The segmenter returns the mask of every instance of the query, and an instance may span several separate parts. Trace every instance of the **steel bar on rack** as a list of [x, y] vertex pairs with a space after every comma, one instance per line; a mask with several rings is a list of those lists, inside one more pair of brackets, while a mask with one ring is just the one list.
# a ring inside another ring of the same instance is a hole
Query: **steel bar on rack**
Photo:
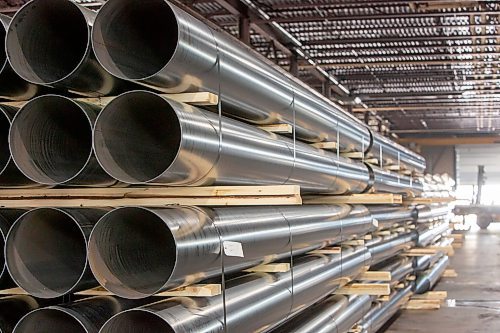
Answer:
[[5, 41], [7, 56], [15, 72], [24, 79], [31, 83], [59, 88], [81, 95], [94, 97], [114, 94], [133, 88], [134, 84], [118, 79], [102, 68], [95, 57], [90, 40], [91, 36], [91, 28], [98, 13], [68, 0], [32, 0], [17, 11], [10, 24]]
[[425, 228], [419, 228], [418, 233], [418, 237], [416, 245], [420, 247], [425, 247], [429, 245], [437, 238], [438, 238], [449, 229], [449, 223], [445, 222], [429, 227]]
[[5, 260], [4, 251], [6, 239], [9, 231], [11, 227], [15, 222], [25, 211], [20, 209], [0, 209], [0, 250], [1, 248], [0, 256], [1, 260], [0, 265], [1, 265], [0, 276], [0, 288], [7, 288], [15, 286], [7, 270]]
[[24, 175], [37, 183], [49, 185], [81, 185], [108, 186], [116, 184], [115, 180], [102, 170], [93, 152], [92, 145], [92, 129], [100, 108], [94, 105], [76, 101], [69, 98], [57, 95], [44, 95], [31, 100], [27, 103], [17, 112], [12, 121], [9, 137], [9, 145], [13, 161]]
[[[9, 333], [13, 332], [15, 326], [21, 318], [31, 311], [39, 307], [39, 304], [37, 300], [30, 296], [24, 295], [17, 295], [15, 296], [9, 296], [0, 298], [0, 332], [5, 333]], [[31, 331], [34, 332], [35, 330]]]
[[[115, 209], [99, 220], [91, 234], [89, 242], [89, 262], [94, 275], [103, 287], [119, 296], [127, 298], [143, 298], [162, 291], [221, 275], [220, 242], [224, 245], [224, 273], [232, 273], [261, 264], [287, 258], [337, 243], [357, 235], [363, 235], [374, 230], [373, 220], [365, 206], [330, 205], [313, 205], [309, 206], [253, 207], [203, 209], [195, 207], [182, 207], [155, 209], [129, 207]], [[225, 249], [226, 244], [236, 246], [237, 250]]]
[[219, 119], [217, 114], [170, 100], [154, 93], [143, 91], [133, 91], [118, 96], [103, 109], [96, 120], [93, 138], [96, 156], [103, 169], [116, 179], [126, 183], [146, 183], [191, 186], [202, 185], [287, 184], [300, 185], [303, 191], [321, 193], [360, 193], [381, 186], [381, 190], [421, 192], [422, 184], [414, 182], [409, 189], [403, 181], [399, 183], [383, 181], [372, 185], [372, 174], [366, 165], [311, 146], [269, 133], [239, 121], [224, 117]]
[[[92, 34], [92, 42], [97, 58], [104, 68], [116, 76], [171, 93], [203, 90], [222, 94], [222, 111], [226, 114], [258, 124], [287, 123], [295, 126], [297, 138], [310, 142], [337, 141], [341, 150], [352, 150], [380, 155], [418, 171], [425, 169], [425, 160], [420, 156], [372, 131], [358, 120], [321, 95], [276, 67], [271, 65], [242, 44], [219, 31], [214, 30], [174, 5], [164, 0], [116, 0], [109, 0], [101, 8], [94, 23]], [[147, 24], [139, 18], [147, 17]]]
[[[370, 255], [365, 247], [353, 249], [347, 249], [340, 255], [308, 255], [295, 259], [293, 272], [265, 274], [250, 274], [227, 281], [226, 286], [225, 305], [221, 295], [198, 301], [191, 298], [173, 298], [147, 306], [126, 311], [112, 317], [102, 328], [101, 333], [160, 332], [187, 332], [191, 331], [202, 332], [268, 332], [282, 323], [339, 288], [345, 279], [353, 278], [362, 271], [364, 265], [368, 264]], [[224, 322], [223, 313], [224, 304], [226, 311], [226, 319]]]
[[5, 247], [5, 256], [7, 268], [12, 278], [17, 285], [33, 296], [41, 298], [54, 298], [62, 296], [68, 293], [94, 287], [98, 285], [92, 274], [87, 262], [87, 242], [92, 228], [97, 221], [108, 210], [100, 209], [73, 209], [37, 208], [23, 214], [13, 225], [8, 234]]
[[372, 265], [375, 265], [402, 252], [406, 249], [414, 246], [418, 236], [416, 232], [412, 231], [407, 233], [395, 236], [391, 236], [384, 240], [367, 245], [372, 257]]
[[416, 213], [413, 208], [397, 205], [378, 205], [374, 206], [372, 205], [367, 207], [375, 220], [376, 219], [379, 223], [379, 229], [385, 229], [389, 228], [395, 224], [405, 222], [412, 222], [416, 217]]
[[438, 204], [434, 205], [419, 205], [416, 207], [417, 215], [417, 222], [422, 223], [432, 222], [438, 220], [447, 218], [451, 211], [450, 205], [446, 204]]
[[424, 293], [432, 289], [438, 281], [443, 273], [446, 269], [449, 264], [449, 260], [448, 256], [444, 256], [436, 263], [432, 267], [426, 271], [418, 274], [415, 286], [415, 293], [420, 294]]
[[49, 306], [40, 308], [30, 312], [23, 317], [17, 324], [13, 333], [26, 333], [41, 332], [64, 333], [98, 333], [101, 328], [107, 320], [117, 313], [146, 304], [145, 300], [141, 301], [136, 300], [132, 301], [110, 296], [99, 296], [80, 300], [67, 304]]

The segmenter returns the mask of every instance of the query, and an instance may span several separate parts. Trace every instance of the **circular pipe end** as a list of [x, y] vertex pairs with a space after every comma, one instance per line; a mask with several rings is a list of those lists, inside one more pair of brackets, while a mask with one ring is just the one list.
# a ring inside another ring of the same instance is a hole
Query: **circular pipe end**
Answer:
[[145, 309], [138, 308], [138, 309], [127, 310], [116, 315], [107, 321], [101, 329], [99, 333], [150, 333], [154, 332], [171, 333], [176, 333], [172, 326], [165, 320], [158, 315]]
[[145, 298], [163, 290], [164, 286], [168, 283], [176, 263], [176, 244], [171, 231], [161, 217], [151, 210], [137, 207], [117, 208], [103, 216], [95, 226], [90, 236], [88, 248], [89, 264], [94, 275], [100, 284], [109, 291], [124, 298], [133, 299]]
[[66, 97], [54, 95], [46, 95], [33, 99], [21, 108], [13, 119], [9, 135], [9, 144], [12, 157], [16, 165], [25, 176], [38, 183], [49, 185], [56, 185], [69, 182], [78, 176], [88, 163], [92, 155], [92, 122], [88, 115], [80, 104]]
[[11, 155], [9, 147], [8, 139], [8, 135], [10, 127], [11, 121], [10, 114], [5, 110], [3, 106], [0, 106], [0, 133], [2, 133], [2, 137], [0, 137], [0, 176], [4, 172], [8, 165], [11, 159]]
[[103, 169], [112, 177], [122, 182], [134, 184], [153, 182], [169, 169], [170, 165], [174, 162], [180, 149], [181, 141], [181, 128], [180, 121], [174, 109], [167, 100], [156, 94], [144, 91], [133, 91], [121, 95], [114, 99], [102, 110], [97, 119], [94, 127], [93, 140], [94, 150], [98, 161]]
[[18, 323], [14, 329], [13, 333], [51, 332], [52, 333], [89, 333], [82, 323], [77, 318], [61, 308], [51, 307], [34, 310], [24, 316]]
[[133, 80], [146, 80], [161, 71], [168, 63], [174, 54], [179, 40], [179, 29], [175, 14], [170, 4], [163, 0], [110, 0], [105, 3], [99, 12], [92, 29], [92, 44], [97, 59], [106, 70], [119, 78]]
[[75, 290], [85, 273], [87, 265], [87, 251], [85, 234], [74, 218], [66, 211], [54, 208], [38, 208], [25, 213], [17, 220], [8, 233], [5, 248], [5, 256], [7, 268], [12, 278], [17, 285], [33, 296], [46, 299], [59, 297]]
[[87, 51], [90, 46], [90, 29], [85, 16], [77, 4], [66, 0], [34, 0], [23, 6], [13, 18], [6, 36], [6, 50], [8, 59], [15, 72], [30, 83], [50, 85], [55, 84], [65, 79], [74, 73], [87, 56]]

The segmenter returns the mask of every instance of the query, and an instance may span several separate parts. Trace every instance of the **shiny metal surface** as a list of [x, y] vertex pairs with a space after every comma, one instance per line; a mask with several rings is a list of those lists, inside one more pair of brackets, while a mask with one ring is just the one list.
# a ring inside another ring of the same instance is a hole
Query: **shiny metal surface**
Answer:
[[373, 218], [377, 220], [379, 225], [378, 228], [383, 229], [389, 228], [395, 224], [405, 222], [409, 222], [413, 221], [416, 217], [416, 212], [412, 207], [397, 205], [392, 206], [390, 205], [371, 205], [367, 206]]
[[418, 181], [416, 181], [409, 177], [392, 172], [384, 170], [374, 166], [370, 166], [371, 171], [373, 174], [373, 179], [374, 187], [377, 192], [397, 193], [405, 195], [414, 195], [418, 196], [423, 190], [423, 185]]
[[[318, 149], [306, 144], [272, 134], [241, 122], [223, 116], [219, 130], [219, 119], [217, 114], [164, 98], [154, 93], [143, 91], [135, 91], [123, 94], [111, 101], [101, 112], [96, 121], [93, 138], [96, 156], [103, 169], [116, 179], [128, 183], [142, 183], [165, 184], [177, 186], [273, 184], [298, 184], [304, 192], [361, 193], [369, 188], [370, 176], [365, 165], [340, 157], [333, 153]], [[148, 165], [143, 164], [145, 160], [149, 161]]]
[[451, 207], [447, 204], [435, 204], [431, 205], [419, 205], [416, 207], [417, 215], [417, 223], [426, 223], [441, 220], [446, 220], [451, 212]]
[[414, 246], [417, 238], [417, 232], [410, 232], [393, 237], [388, 237], [385, 240], [368, 245], [367, 246], [371, 254], [372, 258], [372, 265], [375, 265], [396, 255], [400, 253], [404, 250]]
[[444, 256], [429, 269], [426, 272], [418, 273], [417, 278], [415, 285], [415, 293], [422, 294], [430, 290], [434, 287], [449, 264], [449, 256]]
[[47, 208], [36, 208], [25, 213], [17, 220], [8, 233], [5, 248], [5, 255], [7, 268], [12, 278], [17, 285], [33, 296], [41, 298], [55, 298], [73, 292], [89, 288], [98, 285], [93, 277], [87, 262], [87, 242], [92, 228], [99, 218], [103, 216], [106, 210], [89, 208], [83, 209], [73, 208], [69, 209]]
[[420, 256], [415, 258], [414, 261], [414, 268], [415, 272], [419, 272], [424, 271], [430, 268], [431, 267], [445, 255], [442, 251], [438, 251], [438, 252], [432, 255]]
[[[282, 273], [260, 273], [250, 274], [227, 281], [226, 286], [226, 320], [224, 320], [222, 296], [201, 299], [187, 298], [172, 298], [140, 308], [125, 311], [111, 318], [102, 328], [101, 333], [164, 332], [174, 333], [183, 332], [211, 333], [218, 332], [250, 332], [268, 332], [293, 316], [298, 314], [339, 287], [340, 277], [355, 277], [369, 261], [369, 252], [363, 247], [353, 250], [347, 250], [341, 255], [309, 255], [297, 258], [294, 262], [293, 271]], [[228, 325], [224, 329], [224, 321]]]
[[[4, 46], [0, 50], [0, 99], [3, 99], [15, 101], [28, 100], [43, 91], [41, 87], [27, 82], [17, 75], [12, 68], [7, 58], [6, 52]], [[1, 14], [0, 15], [0, 40], [4, 41], [11, 21], [11, 17]]]
[[40, 85], [45, 85], [67, 90], [71, 92], [87, 96], [98, 96], [114, 94], [132, 85], [116, 78], [105, 71], [96, 59], [90, 43], [91, 27], [97, 14], [93, 11], [68, 0], [32, 0], [19, 9], [13, 18], [6, 37], [6, 50], [8, 59], [12, 67], [18, 75], [29, 82]]
[[112, 185], [117, 182], [104, 172], [95, 158], [92, 147], [92, 128], [99, 111], [98, 106], [80, 102], [58, 95], [44, 95], [31, 100], [19, 110], [12, 121], [9, 137], [9, 145], [13, 160], [22, 173], [35, 182], [48, 185], [90, 185], [107, 186]]
[[37, 300], [30, 296], [24, 295], [18, 295], [14, 296], [9, 296], [0, 298], [0, 333], [12, 333], [15, 326], [21, 318], [29, 312], [39, 307]]
[[[296, 125], [297, 138], [310, 142], [327, 141], [337, 141], [343, 150], [369, 151], [373, 144], [371, 131], [356, 118], [340, 109], [340, 107], [278, 68], [273, 66], [239, 42], [224, 33], [214, 30], [169, 2], [162, 0], [109, 0], [102, 7], [95, 21], [92, 32], [92, 43], [97, 58], [106, 70], [118, 77], [131, 80], [167, 92], [206, 91], [221, 93], [223, 110], [226, 114], [258, 124], [282, 122]], [[400, 162], [405, 165], [407, 157], [416, 161], [407, 166], [423, 171], [420, 156], [404, 150], [394, 142], [380, 140], [387, 155], [396, 160], [399, 155], [393, 156], [394, 151], [404, 151], [404, 159]], [[148, 17], [147, 23], [138, 18]]]
[[5, 187], [27, 187], [36, 186], [36, 183], [24, 176], [17, 167], [12, 159], [9, 147], [8, 139], [8, 135], [12, 119], [13, 119], [18, 109], [10, 106], [0, 105], [0, 158], [0, 188]]
[[237, 272], [247, 268], [277, 260], [284, 259], [339, 242], [357, 235], [364, 235], [374, 229], [371, 216], [365, 206], [329, 205], [309, 205], [307, 206], [284, 206], [240, 207], [203, 209], [195, 207], [179, 207], [159, 209], [132, 207], [115, 209], [101, 218], [94, 228], [89, 240], [89, 262], [94, 275], [101, 285], [118, 296], [129, 298], [143, 298], [161, 291], [200, 281], [207, 278], [221, 275], [222, 263], [220, 253], [221, 242], [236, 242], [241, 244], [244, 257], [233, 256], [227, 251], [223, 259], [225, 273]]
[[0, 209], [0, 247], [1, 251], [0, 256], [0, 263], [1, 267], [0, 274], [0, 288], [5, 289], [15, 286], [7, 271], [5, 261], [4, 251], [5, 243], [8, 233], [11, 227], [14, 223], [25, 211], [20, 209], [5, 209]]
[[438, 224], [423, 228], [422, 227], [418, 229], [418, 235], [417, 246], [421, 247], [425, 247], [429, 245], [437, 239], [441, 237], [442, 234], [446, 232], [449, 228], [449, 222], [443, 222]]
[[375, 333], [395, 314], [411, 295], [412, 291], [412, 286], [410, 285], [402, 289], [398, 290], [391, 296], [389, 301], [380, 304], [367, 314], [359, 324], [362, 330], [362, 333]]
[[408, 169], [423, 172], [426, 167], [426, 159], [407, 148], [398, 144], [376, 132], [372, 131], [373, 139], [373, 144], [370, 153], [376, 158], [383, 163], [391, 159], [392, 164], [404, 166]]
[[50, 306], [37, 309], [25, 315], [17, 324], [13, 332], [18, 333], [48, 332], [55, 333], [98, 333], [100, 329], [109, 318], [122, 311], [145, 304], [143, 302], [127, 300], [109, 296], [99, 296], [76, 301], [68, 304]]

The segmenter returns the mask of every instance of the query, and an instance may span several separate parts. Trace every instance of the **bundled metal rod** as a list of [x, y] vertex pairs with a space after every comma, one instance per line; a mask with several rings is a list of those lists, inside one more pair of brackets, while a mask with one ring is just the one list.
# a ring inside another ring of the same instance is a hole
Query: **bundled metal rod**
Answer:
[[294, 267], [292, 272], [267, 274], [263, 273], [250, 274], [233, 279], [226, 282], [225, 298], [218, 296], [200, 300], [185, 297], [173, 298], [144, 307], [126, 311], [112, 317], [101, 329], [101, 333], [164, 332], [176, 333], [181, 332], [213, 333], [218, 332], [268, 332], [282, 323], [337, 289], [340, 285], [342, 277], [354, 278], [369, 261], [370, 254], [365, 247], [345, 251], [340, 255], [309, 255], [300, 257], [294, 260]]
[[49, 185], [88, 185], [107, 186], [112, 185], [117, 182], [104, 172], [97, 161], [92, 148], [92, 129], [99, 110], [98, 106], [80, 102], [59, 95], [45, 95], [36, 98], [25, 104], [17, 113], [12, 121], [9, 138], [10, 150], [14, 161], [24, 175], [37, 183]]
[[416, 213], [414, 209], [410, 207], [397, 205], [393, 206], [387, 205], [372, 205], [368, 207], [373, 218], [377, 220], [379, 225], [379, 229], [384, 229], [389, 228], [395, 224], [405, 222], [410, 222], [414, 221], [416, 217]]
[[97, 14], [93, 11], [68, 0], [32, 0], [23, 6], [12, 19], [6, 38], [6, 48], [9, 61], [16, 73], [24, 79], [31, 83], [59, 88], [70, 92], [88, 96], [99, 96], [115, 94], [133, 85], [115, 77], [103, 69], [96, 59], [90, 42], [91, 28]]
[[367, 313], [363, 319], [358, 325], [362, 333], [375, 333], [380, 330], [385, 323], [404, 305], [407, 300], [411, 295], [412, 291], [412, 286], [408, 285], [403, 289], [401, 289], [393, 293], [388, 301], [375, 305], [369, 313]]
[[449, 256], [444, 256], [438, 261], [432, 267], [426, 271], [418, 274], [415, 286], [415, 293], [422, 294], [432, 289], [437, 283], [449, 264]]
[[[205, 209], [194, 207], [181, 207], [158, 209], [131, 207], [115, 209], [101, 218], [94, 228], [89, 240], [89, 262], [94, 275], [102, 286], [119, 296], [127, 298], [143, 298], [162, 291], [221, 275], [223, 264], [225, 273], [237, 272], [261, 264], [287, 258], [336, 243], [372, 231], [374, 227], [371, 216], [364, 206], [309, 205], [311, 206], [241, 207]], [[241, 246], [241, 252], [233, 253], [226, 251], [222, 262], [220, 251], [229, 241]]]
[[373, 244], [367, 245], [372, 257], [372, 265], [375, 265], [384, 261], [400, 253], [406, 249], [410, 248], [415, 245], [418, 236], [416, 232], [412, 231], [407, 233], [396, 236], [389, 237], [379, 242], [374, 242]]
[[92, 228], [99, 218], [107, 211], [103, 209], [75, 209], [38, 208], [29, 211], [22, 215], [11, 228], [7, 237], [5, 248], [5, 253], [7, 268], [15, 283], [31, 295], [41, 298], [54, 298], [98, 285], [93, 277], [87, 262], [87, 242]]
[[107, 320], [117, 313], [145, 304], [144, 301], [131, 301], [109, 296], [100, 296], [80, 300], [67, 304], [50, 306], [37, 309], [27, 314], [19, 321], [14, 330], [14, 333], [26, 333], [41, 332], [64, 333], [97, 333]]
[[[117, 180], [127, 183], [146, 183], [191, 186], [203, 185], [298, 184], [304, 192], [331, 193], [362, 193], [373, 186], [376, 190], [381, 183], [373, 183], [373, 176], [367, 166], [305, 144], [272, 134], [236, 120], [224, 117], [220, 118], [214, 113], [170, 100], [154, 93], [143, 91], [133, 91], [121, 95], [111, 101], [100, 113], [95, 123], [93, 139], [96, 156], [103, 169]], [[410, 190], [401, 183], [383, 184], [383, 190], [390, 190], [394, 192], [411, 190], [417, 193], [421, 190], [421, 183], [414, 183]]]
[[432, 222], [440, 220], [446, 220], [452, 210], [448, 204], [437, 204], [435, 205], [419, 205], [416, 207], [417, 215], [417, 222], [421, 223], [425, 223]]
[[13, 119], [18, 109], [10, 106], [0, 105], [0, 183], [0, 187], [27, 187], [36, 186], [36, 183], [26, 177], [17, 167], [12, 159], [9, 147], [9, 131], [12, 119]]
[[431, 267], [445, 255], [442, 251], [439, 251], [435, 253], [436, 254], [415, 257], [414, 262], [414, 268], [415, 272], [419, 272], [424, 271], [430, 268]]
[[[23, 79], [16, 74], [8, 61], [5, 46], [0, 49], [0, 99], [17, 101], [29, 99], [40, 93], [42, 89], [38, 86], [28, 82]], [[11, 17], [1, 14], [0, 15], [0, 40], [4, 41], [11, 21]]]
[[11, 279], [8, 272], [7, 272], [4, 253], [3, 249], [4, 249], [7, 236], [9, 231], [14, 222], [26, 211], [18, 209], [0, 209], [0, 249], [2, 249], [0, 256], [1, 261], [0, 263], [1, 267], [0, 274], [0, 288], [7, 288], [11, 287], [15, 285]]
[[[13, 332], [14, 328], [20, 319], [28, 313], [33, 310], [39, 307], [38, 301], [31, 296], [23, 295], [19, 295], [15, 296], [9, 296], [0, 298], [0, 333], [9, 333]], [[31, 331], [35, 332], [36, 330]]]
[[418, 237], [416, 245], [420, 247], [425, 247], [433, 243], [436, 239], [440, 238], [442, 234], [446, 232], [449, 228], [449, 222], [443, 222], [436, 225], [424, 228], [418, 228]]
[[217, 31], [165, 0], [109, 0], [103, 5], [94, 23], [92, 34], [92, 42], [97, 58], [104, 68], [118, 77], [126, 79], [170, 93], [193, 91], [209, 91], [221, 95], [223, 113], [258, 124], [283, 122], [295, 125], [297, 138], [310, 142], [337, 141], [341, 150], [354, 150], [384, 156], [418, 171], [425, 169], [425, 160], [420, 156], [373, 132], [353, 116], [346, 113], [335, 104], [276, 67], [271, 65], [242, 44], [224, 33]]

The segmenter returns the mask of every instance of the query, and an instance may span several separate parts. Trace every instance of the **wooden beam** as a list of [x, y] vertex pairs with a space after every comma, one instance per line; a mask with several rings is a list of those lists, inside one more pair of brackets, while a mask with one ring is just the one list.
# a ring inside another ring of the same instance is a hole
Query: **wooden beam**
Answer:
[[244, 270], [244, 272], [262, 272], [269, 273], [286, 272], [290, 271], [290, 263], [274, 263], [270, 264], [264, 264], [260, 265]]
[[392, 280], [392, 276], [390, 271], [367, 271], [362, 273], [355, 279], [359, 280], [364, 281], [390, 281]]
[[398, 194], [386, 193], [377, 193], [375, 194], [356, 194], [345, 196], [318, 196], [306, 197], [303, 199], [305, 204], [371, 204], [401, 204], [403, 201], [402, 196]]
[[386, 283], [352, 283], [340, 288], [334, 292], [334, 294], [349, 295], [374, 295], [378, 296], [389, 295], [391, 294], [390, 284]]
[[500, 144], [500, 136], [495, 135], [493, 136], [472, 137], [468, 136], [448, 137], [410, 137], [400, 138], [398, 141], [401, 143], [414, 143], [418, 144], [422, 146], [449, 146], [467, 144]]
[[[211, 297], [216, 296], [221, 294], [222, 289], [220, 284], [197, 284], [183, 287], [174, 290], [162, 292], [153, 295], [153, 296], [160, 297]], [[101, 287], [95, 288], [75, 293], [75, 295], [90, 296], [110, 296], [115, 295]]]

